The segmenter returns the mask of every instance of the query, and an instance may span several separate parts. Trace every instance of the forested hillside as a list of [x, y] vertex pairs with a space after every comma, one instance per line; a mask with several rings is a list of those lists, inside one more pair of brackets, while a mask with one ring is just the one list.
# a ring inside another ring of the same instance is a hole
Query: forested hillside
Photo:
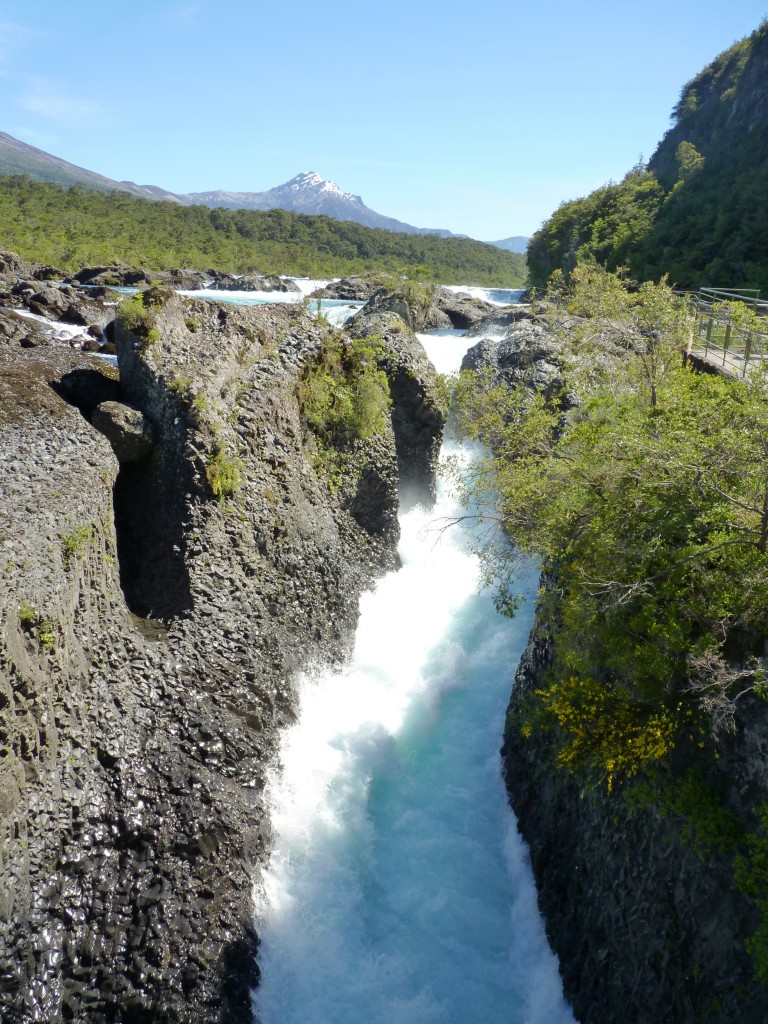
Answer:
[[416, 275], [443, 283], [521, 287], [526, 279], [525, 257], [468, 238], [397, 233], [321, 216], [298, 215], [279, 210], [265, 212], [219, 209], [145, 201], [121, 192], [106, 193], [36, 182], [19, 175], [0, 178], [0, 248], [13, 250], [32, 262], [51, 263], [66, 270], [118, 261], [157, 270], [179, 267], [329, 277], [379, 270]]
[[634, 167], [620, 183], [611, 183], [583, 198], [563, 204], [533, 237], [527, 251], [532, 284], [542, 286], [554, 268], [569, 271], [581, 260], [593, 258], [612, 271], [624, 265], [641, 281], [667, 274], [679, 287], [694, 288], [704, 285], [768, 289], [768, 210], [768, 22], [764, 22], [751, 35], [731, 46], [686, 85], [673, 111], [673, 124], [647, 165]]

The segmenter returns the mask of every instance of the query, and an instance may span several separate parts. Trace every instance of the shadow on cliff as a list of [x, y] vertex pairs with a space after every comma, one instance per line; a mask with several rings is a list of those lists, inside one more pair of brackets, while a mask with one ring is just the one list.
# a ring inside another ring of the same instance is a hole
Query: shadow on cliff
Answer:
[[121, 585], [129, 610], [137, 616], [170, 620], [192, 607], [189, 578], [184, 555], [185, 541], [182, 523], [182, 506], [169, 493], [154, 457], [150, 455], [141, 461], [122, 465], [118, 474], [113, 493], [116, 536]]
[[[183, 523], [185, 482], [178, 472], [168, 474], [169, 461], [156, 450], [136, 461], [121, 462], [113, 490], [114, 524], [121, 585], [129, 611], [143, 618], [172, 619], [192, 607], [189, 577], [185, 561], [185, 543]], [[96, 369], [78, 368], [49, 385], [66, 401], [79, 409], [88, 422], [92, 424], [94, 413], [104, 403], [121, 401], [120, 381]]]

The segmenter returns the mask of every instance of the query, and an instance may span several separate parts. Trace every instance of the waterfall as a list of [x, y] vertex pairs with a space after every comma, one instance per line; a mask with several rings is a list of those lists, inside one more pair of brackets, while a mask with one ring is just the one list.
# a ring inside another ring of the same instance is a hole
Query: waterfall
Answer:
[[[272, 857], [256, 897], [262, 982], [254, 997], [255, 1016], [261, 1024], [573, 1024], [538, 912], [532, 874], [505, 795], [498, 754], [507, 699], [532, 621], [537, 572], [532, 565], [519, 585], [530, 599], [513, 622], [497, 616], [489, 593], [479, 591], [479, 568], [466, 525], [444, 528], [458, 508], [444, 485], [433, 510], [413, 509], [401, 517], [401, 569], [382, 578], [375, 590], [363, 596], [353, 659], [343, 671], [300, 680], [300, 718], [283, 736], [280, 770], [271, 779], [269, 794], [274, 839]], [[452, 337], [427, 341], [437, 368], [446, 370], [466, 344]], [[469, 458], [465, 450], [454, 447], [456, 457]]]

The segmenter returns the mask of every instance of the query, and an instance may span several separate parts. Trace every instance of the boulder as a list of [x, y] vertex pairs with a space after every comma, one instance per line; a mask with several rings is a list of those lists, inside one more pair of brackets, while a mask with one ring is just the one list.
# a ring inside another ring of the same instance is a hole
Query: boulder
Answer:
[[21, 258], [15, 253], [8, 251], [0, 251], [0, 275], [17, 275], [25, 272], [25, 265]]
[[502, 336], [512, 329], [516, 324], [534, 319], [534, 315], [529, 306], [517, 305], [503, 307], [495, 307], [493, 311], [469, 328], [465, 336], [469, 338], [479, 336], [497, 335]]
[[64, 279], [67, 275], [60, 269], [51, 265], [42, 265], [35, 268], [32, 275], [35, 280], [42, 281], [59, 281]]
[[182, 269], [173, 269], [167, 272], [163, 275], [163, 279], [175, 289], [186, 290], [198, 290], [205, 287], [211, 275], [204, 271], [180, 268]]
[[159, 278], [158, 274], [138, 268], [131, 268], [117, 263], [107, 267], [98, 267], [84, 268], [72, 276], [71, 280], [76, 283], [92, 285], [130, 287], [142, 285], [149, 285]]
[[467, 330], [499, 309], [492, 304], [464, 293], [456, 293], [444, 287], [439, 287], [435, 289], [430, 308], [425, 312], [420, 330], [431, 330], [449, 327], [461, 330]]
[[550, 397], [560, 393], [563, 382], [562, 344], [553, 333], [543, 326], [527, 321], [521, 321], [501, 339], [483, 339], [467, 351], [462, 361], [461, 369], [479, 370], [490, 367], [494, 373], [494, 383], [503, 382], [512, 387], [522, 384], [531, 390], [540, 392]]
[[92, 415], [93, 426], [107, 437], [119, 462], [123, 463], [134, 462], [148, 455], [154, 446], [155, 434], [153, 426], [141, 411], [117, 401], [107, 401], [98, 405]]
[[331, 282], [323, 288], [317, 289], [313, 292], [311, 297], [367, 302], [375, 292], [381, 288], [381, 279], [368, 276], [355, 275], [350, 277]]
[[241, 275], [220, 272], [216, 272], [208, 287], [215, 290], [256, 291], [291, 293], [300, 293], [300, 289], [293, 280], [279, 277], [275, 275], [263, 275], [259, 274]]

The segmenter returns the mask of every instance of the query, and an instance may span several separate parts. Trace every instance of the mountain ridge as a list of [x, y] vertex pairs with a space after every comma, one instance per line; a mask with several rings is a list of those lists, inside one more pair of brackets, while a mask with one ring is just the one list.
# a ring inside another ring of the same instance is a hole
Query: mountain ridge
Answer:
[[333, 181], [324, 179], [316, 171], [305, 171], [282, 184], [261, 192], [243, 192], [221, 189], [184, 194], [176, 193], [157, 185], [141, 185], [129, 180], [116, 180], [71, 163], [15, 138], [6, 132], [0, 132], [0, 175], [21, 174], [32, 179], [67, 186], [80, 185], [100, 191], [125, 191], [137, 197], [155, 201], [166, 201], [185, 206], [200, 205], [215, 208], [260, 210], [283, 209], [291, 212], [329, 216], [342, 221], [352, 221], [368, 227], [412, 234], [432, 234], [441, 237], [464, 237], [444, 228], [421, 228], [379, 213], [366, 206], [361, 197], [343, 190]]

